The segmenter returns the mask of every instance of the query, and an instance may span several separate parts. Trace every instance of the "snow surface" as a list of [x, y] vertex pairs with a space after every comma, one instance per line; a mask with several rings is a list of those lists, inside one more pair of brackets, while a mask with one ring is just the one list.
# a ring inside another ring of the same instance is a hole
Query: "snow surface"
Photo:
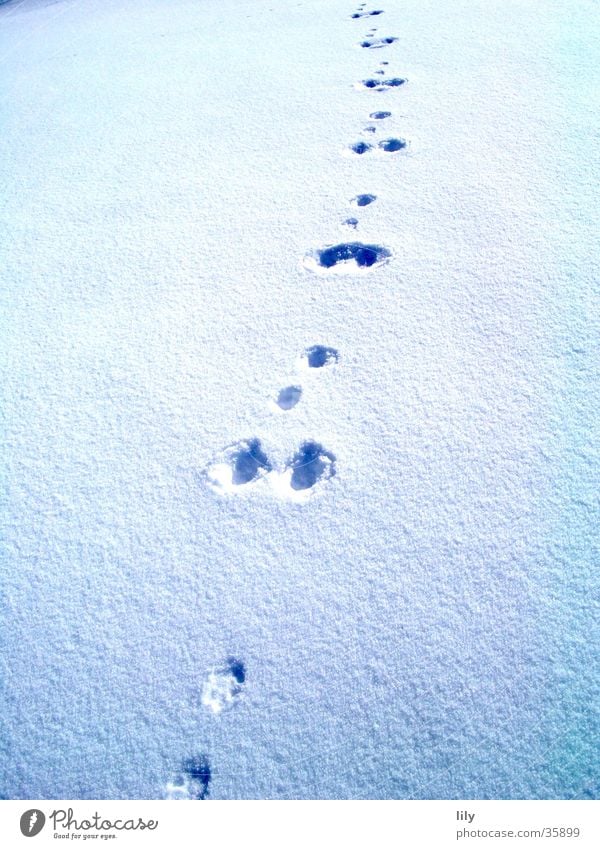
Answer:
[[[1, 795], [14, 798], [598, 798], [599, 669], [598, 612], [598, 248], [598, 6], [590, 0], [456, 0], [386, 1], [382, 15], [352, 19], [358, 7], [346, 0], [11, 0], [0, 8], [1, 221], [3, 441]], [[386, 247], [390, 261], [352, 273], [312, 274], [304, 258], [341, 243], [340, 227], [351, 211], [358, 220], [351, 241]], [[267, 466], [242, 459], [234, 492], [214, 492], [208, 471], [225, 456], [225, 481], [235, 474], [228, 449], [258, 440]], [[353, 142], [406, 138], [407, 148], [394, 155], [341, 155]], [[326, 367], [310, 368], [305, 351], [318, 344], [338, 352]], [[294, 409], [273, 411], [273, 400], [288, 385], [302, 389]], [[226, 665], [232, 656], [244, 665], [243, 699]], [[380, 91], [360, 84], [369, 78], [408, 80]], [[389, 36], [398, 41], [369, 49], [359, 42]], [[377, 197], [366, 209], [355, 209], [361, 193]]]

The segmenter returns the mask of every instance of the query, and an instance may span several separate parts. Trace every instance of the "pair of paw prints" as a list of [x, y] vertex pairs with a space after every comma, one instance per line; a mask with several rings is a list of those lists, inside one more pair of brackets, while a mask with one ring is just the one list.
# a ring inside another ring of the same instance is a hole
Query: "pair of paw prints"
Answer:
[[[217, 715], [236, 704], [241, 698], [246, 681], [246, 667], [243, 661], [236, 657], [230, 655], [224, 662], [209, 672], [202, 688], [202, 704], [212, 715]], [[208, 799], [212, 774], [209, 758], [205, 753], [201, 753], [183, 760], [178, 770], [166, 786], [164, 795], [167, 800], [203, 800]]]
[[408, 144], [406, 139], [391, 137], [380, 141], [375, 145], [361, 140], [350, 145], [343, 151], [347, 155], [363, 155], [367, 153], [376, 153], [380, 152], [387, 153], [395, 153], [407, 148]]
[[304, 266], [310, 271], [321, 274], [354, 274], [367, 272], [375, 269], [388, 262], [392, 255], [388, 249], [381, 245], [358, 242], [346, 242], [335, 245], [328, 246], [309, 252], [304, 259]]
[[371, 11], [357, 11], [351, 15], [351, 19], [359, 19], [365, 17], [374, 16], [378, 16], [382, 14], [384, 10], [375, 10]]
[[368, 49], [378, 49], [383, 48], [398, 41], [398, 37], [387, 36], [389, 37], [375, 38], [369, 37], [364, 40], [360, 43], [360, 47]]
[[[206, 478], [210, 487], [220, 494], [238, 494], [267, 486], [279, 497], [301, 502], [306, 501], [317, 485], [333, 477], [336, 471], [336, 456], [318, 442], [311, 439], [305, 440], [283, 465], [279, 465], [270, 459], [257, 436], [234, 443], [224, 449], [219, 457], [206, 469]], [[338, 353], [335, 349], [321, 345], [314, 345], [304, 351], [300, 363], [303, 369], [317, 369], [334, 365], [338, 360]], [[303, 391], [301, 384], [291, 384], [282, 388], [271, 402], [271, 408], [278, 413], [287, 413], [300, 403]]]
[[[360, 90], [365, 89], [379, 91], [385, 91], [394, 88], [399, 88], [407, 83], [407, 79], [402, 77], [392, 77], [385, 79], [371, 77], [363, 80], [355, 84], [355, 88]], [[382, 75], [379, 70], [374, 73], [385, 76], [385, 71]]]
[[316, 441], [310, 440], [303, 442], [293, 456], [289, 459], [281, 470], [277, 469], [267, 456], [258, 437], [238, 442], [225, 450], [222, 462], [213, 465], [208, 471], [209, 481], [214, 489], [223, 493], [236, 493], [242, 488], [252, 487], [262, 481], [269, 481], [277, 494], [301, 500], [319, 481], [328, 479], [335, 474], [335, 456]]

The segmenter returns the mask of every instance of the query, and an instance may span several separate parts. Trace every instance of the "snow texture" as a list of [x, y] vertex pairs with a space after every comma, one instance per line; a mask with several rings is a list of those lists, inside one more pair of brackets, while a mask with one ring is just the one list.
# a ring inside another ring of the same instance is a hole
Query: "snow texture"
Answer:
[[[599, 798], [596, 746], [599, 732], [598, 531], [599, 300], [598, 295], [598, 14], [593, 0], [423, 0], [357, 8], [346, 0], [169, 0], [11, 0], [0, 7], [2, 394], [2, 655], [0, 795], [6, 798]], [[365, 155], [339, 153], [362, 141]]]

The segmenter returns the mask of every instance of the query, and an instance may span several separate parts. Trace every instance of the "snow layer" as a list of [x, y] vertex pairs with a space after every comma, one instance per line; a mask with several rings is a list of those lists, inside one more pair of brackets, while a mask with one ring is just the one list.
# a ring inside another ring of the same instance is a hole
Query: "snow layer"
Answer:
[[[361, 18], [348, 0], [138, 0], [12, 0], [0, 8], [2, 356], [4, 480], [2, 586], [3, 657], [1, 795], [13, 798], [599, 798], [593, 741], [598, 739], [598, 366], [597, 135], [597, 7], [587, 0], [386, 1], [382, 15]], [[340, 243], [340, 225], [353, 212], [352, 243], [383, 246], [390, 260], [352, 273], [312, 274], [303, 261]], [[215, 492], [208, 471], [225, 456], [233, 482], [238, 447], [259, 442], [267, 464], [241, 459], [234, 492]], [[302, 391], [293, 409], [273, 411], [274, 400], [289, 385]], [[307, 351], [317, 345], [335, 352], [322, 367], [310, 367]], [[230, 657], [244, 664], [243, 699], [230, 665]], [[343, 155], [361, 139], [378, 155]], [[390, 137], [408, 141], [398, 153], [377, 148]], [[265, 483], [275, 471], [293, 496]], [[364, 86], [367, 79], [407, 80], [401, 85]], [[391, 36], [394, 42], [361, 48], [361, 42]], [[362, 210], [355, 204], [363, 193], [377, 198]]]

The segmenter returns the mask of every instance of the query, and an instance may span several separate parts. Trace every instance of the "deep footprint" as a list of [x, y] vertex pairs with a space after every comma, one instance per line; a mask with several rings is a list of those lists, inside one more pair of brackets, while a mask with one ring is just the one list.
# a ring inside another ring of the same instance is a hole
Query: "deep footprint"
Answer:
[[283, 410], [289, 410], [296, 406], [300, 399], [302, 394], [302, 388], [296, 385], [292, 385], [281, 389], [277, 398], [277, 405]]
[[252, 438], [240, 442], [231, 446], [224, 451], [220, 462], [213, 463], [207, 470], [207, 477], [212, 486], [217, 490], [231, 492], [254, 482], [272, 469], [271, 465], [262, 448], [260, 440], [256, 438]]
[[373, 149], [373, 145], [367, 143], [363, 141], [359, 141], [349, 146], [349, 150], [355, 154], [362, 155], [368, 151]]
[[320, 272], [354, 273], [358, 269], [363, 270], [376, 268], [388, 261], [391, 256], [391, 252], [383, 246], [371, 244], [365, 244], [357, 242], [343, 243], [316, 250], [305, 257], [305, 266], [313, 271]]
[[374, 120], [381, 120], [386, 118], [391, 117], [392, 113], [388, 111], [377, 111], [370, 114], [370, 118]]
[[208, 796], [210, 783], [212, 775], [210, 765], [206, 755], [200, 755], [186, 759], [182, 764], [180, 773], [176, 776], [175, 780], [167, 785], [167, 800], [204, 800]]
[[265, 454], [262, 450], [260, 440], [252, 438], [249, 442], [242, 446], [235, 456], [233, 466], [232, 483], [237, 486], [249, 483], [258, 477], [262, 469], [269, 470], [270, 466], [269, 462]]
[[203, 686], [202, 693], [202, 704], [215, 714], [219, 714], [224, 708], [229, 707], [237, 701], [241, 695], [246, 678], [245, 664], [237, 658], [230, 656], [221, 666], [213, 670], [208, 676]]
[[290, 485], [292, 489], [297, 491], [311, 489], [319, 480], [327, 480], [335, 475], [335, 456], [330, 452], [325, 450], [319, 443], [312, 441], [307, 441], [302, 444], [289, 465], [292, 470]]
[[359, 207], [363, 207], [369, 205], [374, 202], [377, 198], [377, 196], [370, 194], [361, 194], [354, 197], [350, 202], [354, 204]]
[[338, 362], [339, 356], [338, 351], [331, 347], [320, 345], [313, 345], [304, 350], [303, 359], [310, 368], [320, 368], [332, 365]]
[[403, 139], [391, 138], [380, 141], [378, 145], [380, 149], [384, 150], [386, 152], [396, 152], [406, 148], [408, 143]]

